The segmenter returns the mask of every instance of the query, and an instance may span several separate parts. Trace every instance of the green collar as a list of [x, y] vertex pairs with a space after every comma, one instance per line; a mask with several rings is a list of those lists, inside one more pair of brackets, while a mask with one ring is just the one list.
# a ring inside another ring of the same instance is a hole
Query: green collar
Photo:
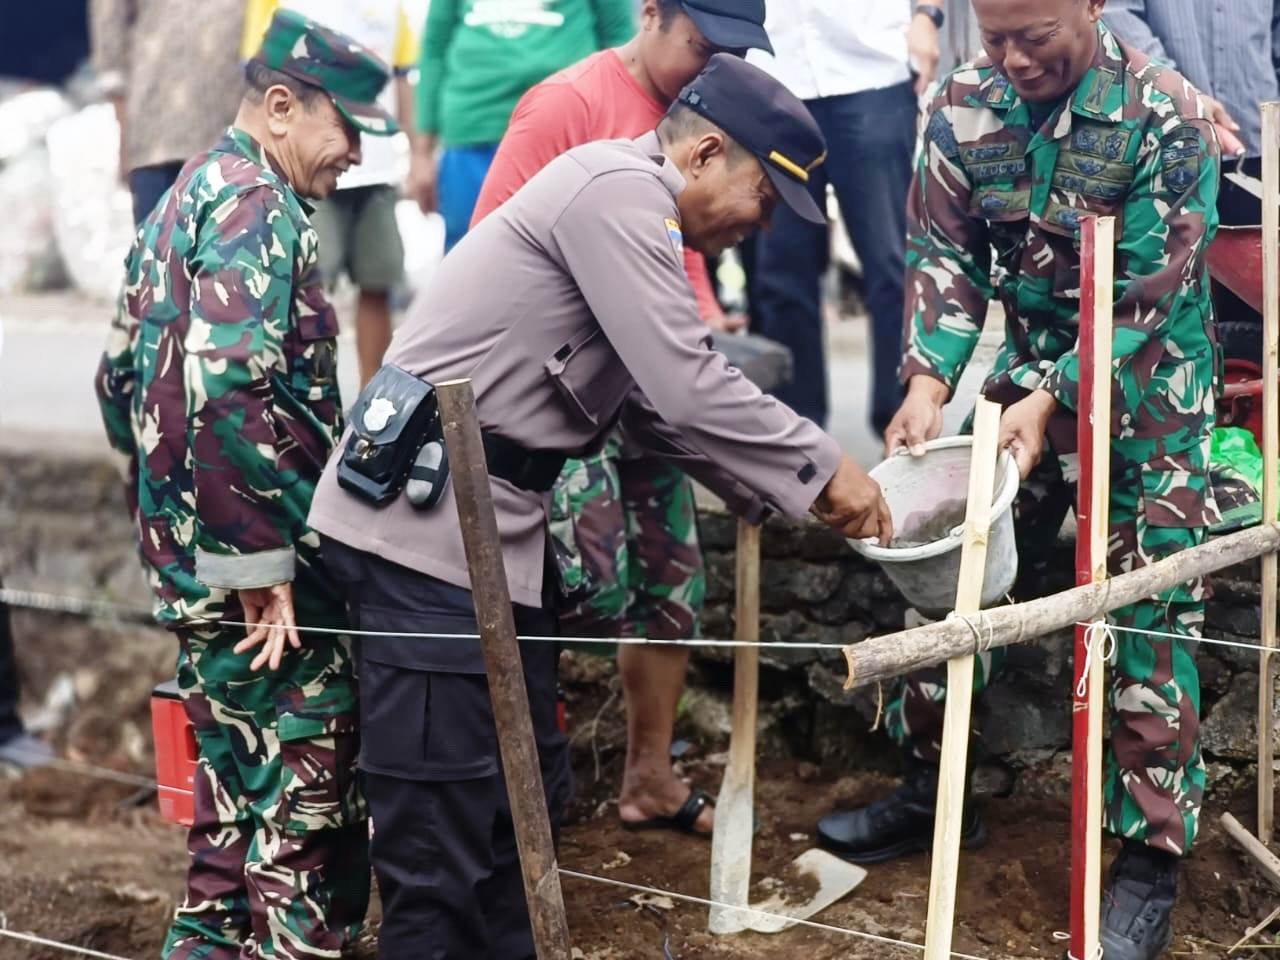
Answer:
[[228, 128], [214, 150], [221, 152], [236, 153], [248, 159], [257, 165], [263, 167], [271, 167], [264, 147], [246, 131], [234, 126]]
[[[1126, 65], [1118, 43], [1113, 33], [1100, 21], [1097, 26], [1098, 42], [1093, 62], [1071, 96], [1071, 111], [1089, 119], [1115, 123], [1123, 119], [1123, 109], [1126, 103], [1125, 80]], [[1024, 104], [1007, 77], [994, 67], [990, 73], [967, 99], [973, 106], [989, 108], [1001, 112], [1007, 112]]]
[[214, 147], [214, 151], [240, 155], [265, 170], [270, 172], [299, 204], [309, 217], [313, 211], [313, 205], [297, 193], [271, 156], [255, 138], [245, 131], [235, 126], [227, 127], [222, 137]]

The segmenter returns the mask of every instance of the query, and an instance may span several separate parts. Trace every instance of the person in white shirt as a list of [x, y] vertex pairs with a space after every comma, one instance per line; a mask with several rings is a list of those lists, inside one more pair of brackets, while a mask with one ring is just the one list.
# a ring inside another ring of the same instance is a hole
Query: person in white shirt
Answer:
[[[873, 376], [870, 410], [872, 426], [881, 433], [900, 404], [901, 390], [896, 377], [902, 326], [907, 194], [911, 179], [918, 97], [934, 78], [939, 60], [939, 29], [943, 20], [942, 0], [913, 4], [913, 0], [881, 0], [860, 4], [854, 16], [844, 0], [791, 0], [769, 5], [765, 26], [774, 48], [774, 57], [752, 50], [748, 59], [777, 77], [804, 102], [822, 130], [830, 156], [809, 178], [810, 189], [823, 208], [828, 182], [833, 186], [846, 227], [863, 269], [865, 300], [872, 320]], [[828, 261], [827, 231], [780, 208], [769, 229], [757, 239], [751, 290], [755, 331], [789, 346], [795, 360], [792, 383], [776, 391], [777, 397], [804, 416], [824, 426], [828, 415], [827, 379], [819, 283]]]
[[[316, 203], [311, 219], [319, 237], [319, 261], [325, 284], [332, 287], [344, 271], [358, 289], [356, 312], [356, 342], [361, 387], [378, 371], [392, 334], [390, 294], [403, 275], [404, 248], [395, 218], [398, 174], [396, 148], [404, 133], [391, 137], [361, 136], [361, 163], [347, 170], [339, 180], [337, 191], [328, 199]], [[251, 0], [246, 15], [244, 57], [253, 56], [277, 6], [288, 7], [359, 42], [383, 58], [394, 71], [394, 79], [381, 94], [381, 104], [396, 116], [403, 132], [411, 129], [413, 98], [408, 76], [417, 59], [417, 34], [402, 0]]]

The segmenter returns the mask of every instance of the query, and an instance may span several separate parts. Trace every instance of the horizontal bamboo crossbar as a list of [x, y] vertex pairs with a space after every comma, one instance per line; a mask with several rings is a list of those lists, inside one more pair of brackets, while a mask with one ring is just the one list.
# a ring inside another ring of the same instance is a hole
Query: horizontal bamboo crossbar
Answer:
[[1083, 585], [1046, 597], [984, 611], [976, 617], [950, 619], [852, 644], [842, 648], [849, 668], [844, 690], [891, 678], [965, 654], [1023, 642], [1081, 622], [1091, 622], [1119, 608], [1170, 589], [1177, 584], [1280, 550], [1280, 524], [1271, 523], [1217, 538], [1140, 569], [1117, 575], [1100, 583]]

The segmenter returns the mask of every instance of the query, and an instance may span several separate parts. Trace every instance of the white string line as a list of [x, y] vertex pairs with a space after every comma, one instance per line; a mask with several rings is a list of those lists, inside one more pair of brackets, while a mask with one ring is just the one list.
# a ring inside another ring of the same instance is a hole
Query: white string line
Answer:
[[[0, 588], [0, 602], [9, 606], [92, 617], [136, 620], [159, 626], [150, 613], [116, 604], [64, 595]], [[758, 642], [704, 638], [661, 640], [644, 637], [587, 637], [540, 635], [518, 635], [520, 640], [568, 643], [736, 648], [740, 647], [844, 650], [847, 644], [815, 642]], [[478, 634], [464, 633], [404, 632], [297, 626], [297, 631], [355, 636], [398, 637], [416, 639], [481, 639]], [[1192, 637], [1185, 635], [1117, 625], [1107, 624], [1108, 630], [1143, 634], [1177, 640], [1194, 640], [1200, 643], [1266, 652], [1280, 652], [1280, 649], [1239, 641], [1231, 641], [1202, 636]], [[974, 624], [968, 617], [959, 617], [975, 636], [975, 651], [982, 652], [992, 647], [991, 638], [983, 639], [979, 627], [986, 615], [979, 614], [979, 624]], [[231, 626], [250, 627], [263, 625], [239, 621], [200, 619], [183, 621], [183, 626]], [[1093, 627], [1095, 622], [1077, 621], [1076, 625], [1087, 628]], [[285, 628], [280, 623], [264, 626]], [[993, 625], [987, 622], [988, 629], [993, 631]]]
[[81, 955], [106, 960], [129, 960], [129, 958], [123, 957], [36, 936], [32, 934], [9, 930], [0, 925], [0, 936]]
[[[1149, 635], [1165, 639], [1185, 641], [1265, 652], [1280, 653], [1280, 648], [1272, 647], [1241, 641], [1232, 641], [1221, 639], [1151, 630], [1142, 628], [1122, 626], [1114, 624], [1108, 624], [1109, 631]], [[1089, 627], [1093, 625], [1085, 622], [1077, 622], [1076, 626]]]
[[44, 759], [43, 765], [68, 772], [104, 780], [112, 781], [141, 788], [156, 788], [158, 784], [156, 780], [142, 776], [84, 762], [58, 757]]
[[[84, 616], [134, 620], [155, 623], [151, 613], [111, 603], [84, 599], [71, 596], [1, 588], [0, 602], [10, 606]], [[643, 637], [589, 637], [518, 634], [518, 640], [565, 643], [672, 646], [733, 648], [748, 647], [843, 650], [846, 645], [837, 643], [780, 641], [768, 642], [698, 638], [666, 640]], [[479, 633], [461, 633], [378, 631], [297, 625], [298, 632], [375, 637], [394, 637], [416, 639], [438, 639], [479, 640]], [[194, 618], [182, 622], [182, 626], [195, 628], [224, 626], [286, 628], [283, 624], [252, 624], [242, 621]]]
[[[593, 875], [559, 867], [558, 872], [563, 876], [596, 882], [660, 896], [668, 897], [708, 907], [717, 907], [758, 916], [784, 920], [788, 923], [918, 951], [924, 951], [925, 945], [804, 919], [799, 919], [747, 906], [740, 906], [661, 889]], [[984, 958], [952, 951], [950, 956], [968, 960], [984, 960]]]
[[[518, 634], [517, 640], [565, 643], [678, 646], [693, 647], [733, 648], [739, 647], [843, 650], [846, 645], [820, 642], [792, 642], [786, 641], [764, 642], [702, 638], [667, 640], [644, 637], [582, 637], [551, 635], [534, 635]], [[387, 631], [374, 631], [354, 629], [296, 626], [297, 631], [357, 636], [423, 639], [481, 639], [480, 634]], [[197, 627], [201, 625], [253, 627], [265, 625], [223, 619], [225, 620], [191, 620], [183, 624]], [[284, 627], [280, 624], [265, 624], [269, 628]]]

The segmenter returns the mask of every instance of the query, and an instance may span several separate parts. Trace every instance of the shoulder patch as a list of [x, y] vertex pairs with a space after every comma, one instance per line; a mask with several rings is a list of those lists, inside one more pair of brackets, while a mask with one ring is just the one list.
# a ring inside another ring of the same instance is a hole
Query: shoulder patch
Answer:
[[926, 127], [926, 136], [929, 141], [935, 144], [943, 156], [953, 161], [958, 159], [960, 151], [952, 126], [940, 109], [934, 111], [930, 117]]
[[670, 218], [664, 218], [664, 224], [670, 242], [677, 257], [682, 258], [684, 253], [683, 237], [680, 224], [677, 220]]
[[1161, 148], [1162, 176], [1166, 192], [1181, 194], [1192, 188], [1199, 181], [1201, 159], [1203, 152], [1200, 133], [1194, 126], [1186, 125], [1177, 128], [1163, 139]]

